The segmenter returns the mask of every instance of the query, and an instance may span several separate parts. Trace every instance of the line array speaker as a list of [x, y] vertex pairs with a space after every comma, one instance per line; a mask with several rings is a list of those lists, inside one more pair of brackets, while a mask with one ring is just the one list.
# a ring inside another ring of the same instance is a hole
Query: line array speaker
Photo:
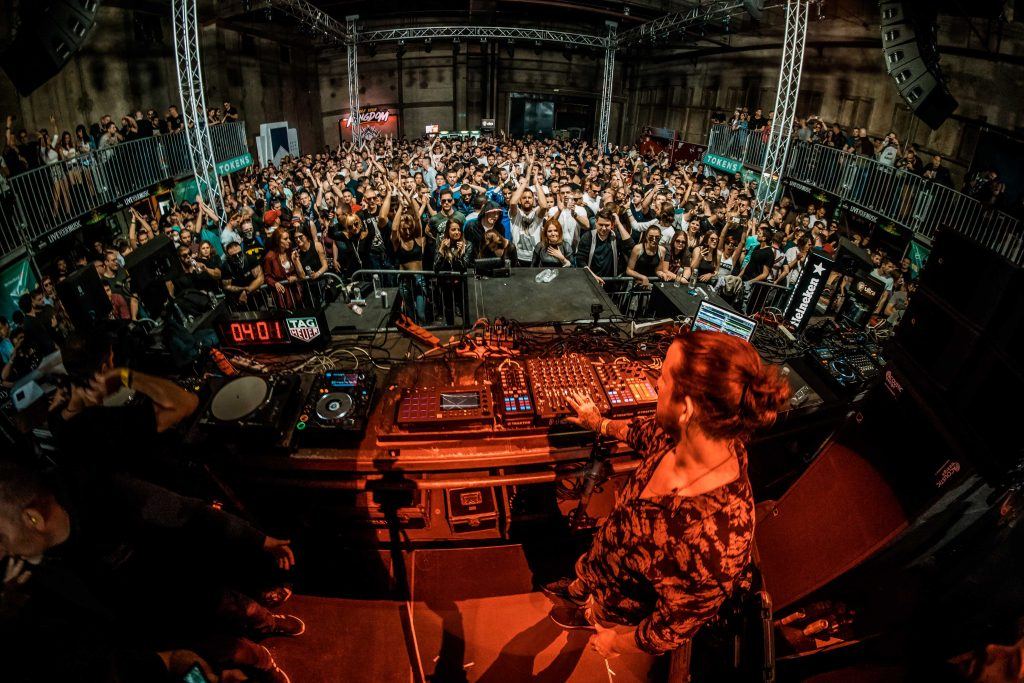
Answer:
[[20, 4], [13, 40], [0, 55], [0, 65], [7, 74], [21, 96], [27, 96], [58, 73], [84, 44], [95, 23], [100, 0], [43, 0], [36, 2], [27, 2], [23, 0]]
[[880, 25], [886, 70], [894, 82], [902, 98], [915, 115], [933, 129], [937, 129], [958, 107], [958, 102], [949, 91], [939, 67], [939, 55], [935, 38], [936, 17], [934, 8], [929, 9], [923, 0], [880, 1]]

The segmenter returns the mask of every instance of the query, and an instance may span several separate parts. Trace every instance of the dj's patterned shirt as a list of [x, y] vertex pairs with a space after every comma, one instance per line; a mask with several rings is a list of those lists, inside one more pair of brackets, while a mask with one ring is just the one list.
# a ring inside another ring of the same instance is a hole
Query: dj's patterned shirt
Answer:
[[655, 424], [654, 417], [633, 421], [626, 440], [644, 460], [618, 495], [614, 508], [598, 532], [591, 549], [576, 562], [577, 581], [572, 591], [577, 599], [581, 582], [596, 602], [600, 616], [609, 621], [636, 627], [636, 643], [642, 650], [655, 654], [675, 649], [694, 635], [701, 625], [713, 617], [750, 560], [753, 531], [754, 500], [746, 473], [746, 453], [738, 446], [742, 475], [731, 483], [695, 497], [667, 496], [641, 500], [640, 496], [663, 456], [675, 446], [672, 440]]

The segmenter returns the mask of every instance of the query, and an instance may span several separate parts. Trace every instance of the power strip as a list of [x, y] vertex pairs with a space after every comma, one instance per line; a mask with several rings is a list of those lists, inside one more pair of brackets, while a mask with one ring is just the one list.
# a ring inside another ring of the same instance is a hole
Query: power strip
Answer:
[[791, 343], [795, 343], [796, 338], [788, 328], [785, 324], [780, 324], [778, 327], [779, 330], [786, 339]]

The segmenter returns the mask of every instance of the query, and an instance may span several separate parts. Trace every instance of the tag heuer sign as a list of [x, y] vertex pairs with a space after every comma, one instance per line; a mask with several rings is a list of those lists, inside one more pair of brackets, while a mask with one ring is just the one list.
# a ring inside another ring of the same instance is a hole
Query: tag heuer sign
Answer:
[[318, 320], [314, 317], [301, 317], [297, 318], [286, 318], [289, 335], [301, 341], [308, 343], [320, 336], [320, 326]]

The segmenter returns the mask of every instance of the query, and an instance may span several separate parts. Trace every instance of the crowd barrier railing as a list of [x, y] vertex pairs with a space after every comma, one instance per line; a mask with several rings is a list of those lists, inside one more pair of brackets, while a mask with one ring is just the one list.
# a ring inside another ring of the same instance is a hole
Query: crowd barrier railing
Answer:
[[276, 283], [275, 285], [265, 284], [259, 288], [242, 296], [234, 293], [228, 294], [228, 310], [235, 313], [246, 312], [263, 312], [277, 310], [293, 311], [304, 310], [323, 310], [333, 298], [330, 290], [341, 289], [345, 284], [337, 274], [326, 272], [318, 278]]
[[[397, 310], [425, 329], [439, 328], [465, 328], [473, 324], [469, 301], [469, 279], [476, 277], [472, 271], [464, 272], [413, 270], [381, 270], [363, 269], [353, 273], [350, 280], [362, 298], [374, 297], [376, 287], [394, 296]], [[377, 286], [373, 283], [377, 276]]]
[[[34, 242], [110, 203], [121, 201], [131, 202], [133, 195], [147, 190], [158, 183], [185, 177], [192, 173], [184, 131], [125, 142], [49, 164], [9, 178], [0, 187], [4, 217], [0, 218], [0, 257], [29, 242]], [[232, 122], [209, 127], [217, 162], [244, 155], [247, 151], [244, 122]]]
[[[966, 235], [1018, 264], [1024, 263], [1024, 230], [1019, 219], [988, 207], [961, 192], [910, 172], [885, 165], [871, 158], [857, 155], [824, 145], [794, 140], [790, 148], [784, 180], [799, 182], [833, 195], [840, 200], [892, 221], [927, 238], [932, 238], [939, 227], [945, 225]], [[752, 169], [761, 170], [766, 152], [761, 135], [720, 124], [711, 128], [708, 152], [739, 161]]]

